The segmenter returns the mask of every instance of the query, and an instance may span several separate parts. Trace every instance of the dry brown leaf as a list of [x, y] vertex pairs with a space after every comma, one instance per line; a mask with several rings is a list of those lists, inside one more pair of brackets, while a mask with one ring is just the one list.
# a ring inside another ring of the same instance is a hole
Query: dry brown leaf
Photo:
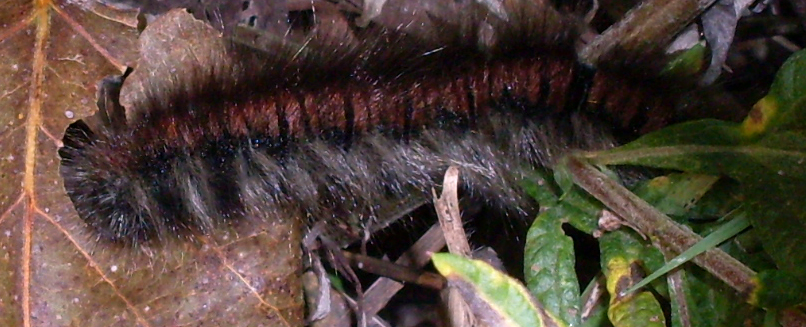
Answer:
[[76, 213], [65, 191], [58, 172], [59, 158], [57, 151], [67, 124], [95, 112], [96, 83], [105, 76], [119, 74], [128, 66], [133, 66], [138, 56], [138, 38], [133, 13], [122, 13], [78, 1], [56, 2], [11, 0], [0, 3], [0, 132], [0, 326], [127, 326], [199, 325], [232, 326], [299, 326], [302, 320], [302, 301], [299, 289], [299, 250], [296, 233], [287, 232], [292, 226], [264, 226], [250, 230], [239, 230], [194, 244], [182, 244], [167, 248], [119, 248], [96, 240]]

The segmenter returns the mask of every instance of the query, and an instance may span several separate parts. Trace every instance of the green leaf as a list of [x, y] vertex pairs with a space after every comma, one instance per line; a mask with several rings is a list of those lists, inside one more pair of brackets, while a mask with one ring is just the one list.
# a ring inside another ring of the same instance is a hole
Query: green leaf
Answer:
[[561, 163], [555, 166], [554, 171], [554, 179], [557, 184], [560, 188], [563, 194], [564, 195], [571, 191], [574, 187], [573, 179], [570, 173], [565, 167], [568, 166], [561, 161]]
[[544, 170], [532, 170], [530, 176], [521, 183], [521, 186], [527, 194], [533, 198], [539, 203], [541, 207], [551, 205], [555, 205], [559, 199], [558, 191], [559, 189], [551, 173]]
[[754, 290], [750, 302], [763, 308], [780, 309], [806, 303], [806, 283], [802, 280], [788, 273], [775, 270], [767, 270], [759, 273], [756, 277], [759, 287]]
[[660, 211], [668, 215], [676, 215], [681, 216], [686, 214], [705, 193], [709, 191], [719, 178], [717, 176], [697, 174], [669, 174], [671, 175], [657, 177], [645, 183], [639, 184], [636, 188], [631, 191], [654, 206]]
[[672, 54], [672, 57], [660, 73], [665, 76], [671, 76], [679, 78], [685, 76], [693, 76], [703, 71], [704, 59], [706, 52], [706, 48], [704, 44], [697, 44], [690, 48]]
[[556, 209], [558, 214], [556, 215], [562, 215], [564, 221], [568, 222], [573, 227], [587, 234], [592, 234], [598, 227], [598, 216], [603, 209], [603, 205], [579, 187], [574, 187], [571, 192], [566, 193]]
[[[737, 181], [727, 178], [720, 178], [706, 193], [691, 206], [687, 208], [686, 214], [681, 216], [672, 216], [679, 218], [678, 222], [685, 224], [702, 235], [707, 234], [707, 231], [718, 227], [716, 221], [721, 217], [723, 217], [744, 204], [746, 200], [741, 192], [741, 186]], [[760, 243], [758, 243], [757, 249], [761, 249]]]
[[[706, 219], [724, 216], [739, 206], [743, 200], [736, 193], [737, 183], [727, 179], [718, 180], [715, 176], [707, 175], [683, 173], [662, 176], [640, 183], [633, 189], [634, 193], [663, 212], [680, 218], [679, 222], [690, 225], [695, 230], [699, 229], [714, 230], [722, 224], [700, 223]], [[740, 299], [725, 284], [693, 265], [684, 265], [674, 280], [669, 280], [669, 291], [671, 302], [671, 322], [673, 327], [692, 326], [733, 326], [739, 324], [744, 319], [752, 319], [751, 314], [758, 314]], [[669, 263], [639, 283], [649, 282], [663, 271], [677, 266]], [[704, 283], [697, 274], [709, 281]], [[742, 258], [747, 257], [747, 253], [742, 253]], [[737, 309], [743, 314], [736, 314]], [[706, 245], [702, 241], [699, 246]], [[698, 273], [692, 275], [692, 270]]]
[[785, 107], [789, 107], [794, 105], [802, 99], [806, 94], [806, 77], [803, 73], [806, 69], [806, 51], [799, 51], [791, 56], [780, 68], [772, 85], [769, 95], [775, 97]]
[[806, 248], [800, 246], [799, 240], [806, 239], [806, 202], [799, 197], [806, 192], [806, 135], [803, 131], [789, 131], [765, 135], [753, 143], [744, 143], [737, 124], [708, 120], [679, 125], [639, 140], [631, 144], [596, 157], [594, 161], [604, 160], [608, 163], [634, 164], [681, 170], [696, 173], [727, 175], [739, 181], [746, 200], [748, 214], [754, 227], [762, 234], [764, 247], [780, 268], [806, 279], [806, 269], [802, 269], [801, 263], [806, 261]]
[[432, 257], [433, 264], [439, 272], [448, 279], [451, 286], [456, 287], [473, 310], [474, 314], [484, 320], [492, 323], [491, 326], [522, 327], [567, 326], [566, 323], [556, 318], [534, 301], [524, 286], [516, 280], [502, 273], [482, 261], [469, 259], [447, 253], [435, 253]]
[[608, 314], [611, 323], [616, 327], [632, 327], [636, 326], [665, 327], [665, 317], [659, 303], [650, 292], [643, 291], [626, 295], [622, 292], [639, 281], [635, 278], [642, 275], [642, 263], [651, 263], [652, 266], [662, 264], [662, 257], [658, 251], [636, 238], [629, 232], [618, 230], [603, 235], [600, 239], [602, 254], [602, 262], [607, 280], [607, 289], [611, 296]]
[[802, 194], [806, 194], [806, 77], [806, 51], [793, 55], [780, 71], [770, 94], [759, 102], [745, 121], [741, 124], [712, 120], [703, 120], [676, 125], [645, 136], [627, 145], [608, 151], [589, 155], [593, 164], [629, 164], [680, 170], [693, 173], [729, 176], [740, 183], [742, 192], [746, 198], [746, 209], [753, 225], [761, 235], [764, 248], [782, 270], [806, 279], [806, 269], [801, 269], [802, 262], [806, 262], [806, 247], [800, 246], [799, 240], [806, 239], [806, 201], [801, 200]]
[[533, 223], [527, 234], [525, 250], [524, 273], [527, 286], [533, 296], [545, 306], [546, 310], [556, 315], [572, 326], [578, 326], [580, 322], [580, 301], [579, 297], [580, 291], [577, 277], [575, 271], [575, 259], [573, 241], [562, 231], [562, 214], [558, 207], [554, 207], [540, 214]]
[[602, 256], [602, 268], [607, 269], [606, 263], [609, 258], [618, 257], [622, 257], [634, 261], [642, 262], [643, 266], [650, 270], [656, 270], [663, 266], [665, 262], [663, 256], [660, 251], [647, 242], [642, 239], [634, 231], [623, 228], [618, 230], [603, 234], [599, 239], [601, 256]]
[[521, 184], [525, 191], [537, 201], [544, 212], [550, 211], [550, 215], [556, 219], [570, 224], [575, 228], [583, 232], [590, 234], [598, 227], [598, 215], [603, 207], [599, 202], [583, 190], [576, 186], [572, 187], [560, 198], [560, 188], [555, 181], [553, 176], [547, 172], [543, 171], [535, 171], [531, 179], [525, 181]]
[[[758, 326], [759, 324], [752, 322], [759, 322], [763, 315], [763, 310], [754, 309], [739, 298], [735, 291], [700, 268], [692, 265], [686, 265], [684, 270], [680, 270], [680, 286], [670, 288], [672, 312], [672, 327], [693, 326], [701, 327], [722, 326]], [[683, 324], [684, 319], [689, 324]]]
[[608, 311], [608, 316], [612, 324], [616, 327], [666, 327], [665, 318], [659, 304], [652, 294], [648, 292], [642, 292], [634, 296], [630, 296], [618, 301], [611, 301], [610, 307]]
[[791, 56], [782, 66], [779, 70], [768, 94], [755, 105], [742, 126], [745, 135], [756, 135], [783, 130], [805, 129], [806, 125], [806, 103], [804, 99], [806, 95], [806, 51], [799, 51]]

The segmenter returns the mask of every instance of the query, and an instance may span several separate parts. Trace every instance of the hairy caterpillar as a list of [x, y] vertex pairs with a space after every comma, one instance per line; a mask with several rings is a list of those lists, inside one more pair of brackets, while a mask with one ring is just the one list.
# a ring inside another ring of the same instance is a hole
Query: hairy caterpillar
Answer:
[[[643, 132], [663, 126], [671, 119], [674, 103], [671, 94], [656, 91], [659, 87], [652, 81], [605, 69], [593, 70], [576, 62], [572, 43], [577, 40], [572, 23], [553, 9], [541, 3], [508, 3], [509, 21], [486, 17], [452, 27], [435, 41], [416, 38], [397, 30], [369, 28], [357, 43], [335, 47], [333, 40], [312, 38], [303, 48], [280, 44], [274, 53], [258, 56], [233, 48], [234, 63], [216, 67], [199, 67], [179, 77], [171, 89], [151, 91], [149, 98], [135, 104], [136, 114], [122, 127], [77, 125], [67, 130], [61, 154], [65, 185], [82, 219], [104, 239], [131, 244], [210, 233], [219, 225], [239, 222], [243, 217], [287, 217], [304, 215], [312, 221], [341, 225], [349, 214], [368, 220], [376, 218], [377, 204], [415, 197], [426, 199], [436, 179], [449, 165], [461, 166], [465, 193], [511, 213], [521, 213], [530, 205], [517, 186], [531, 167], [549, 164], [561, 153], [573, 148], [599, 148], [613, 145], [612, 132]], [[492, 41], [479, 42], [485, 38], [477, 23], [484, 21], [492, 30]]]

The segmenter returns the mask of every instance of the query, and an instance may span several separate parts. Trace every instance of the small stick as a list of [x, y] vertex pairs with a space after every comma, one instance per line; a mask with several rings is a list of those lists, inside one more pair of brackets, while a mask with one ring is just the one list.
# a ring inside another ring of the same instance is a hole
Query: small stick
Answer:
[[445, 237], [449, 252], [469, 258], [471, 258], [471, 250], [465, 234], [458, 203], [458, 191], [459, 169], [452, 165], [446, 172], [444, 179], [441, 197], [437, 197], [436, 192], [432, 190], [434, 198], [435, 207], [439, 220], [440, 225], [443, 231]]
[[[626, 221], [641, 234], [646, 236], [661, 250], [679, 254], [703, 239], [694, 232], [679, 225], [652, 206], [589, 164], [576, 157], [570, 156], [567, 163], [570, 172], [577, 184]], [[720, 249], [713, 248], [695, 257], [692, 261], [736, 290], [746, 299], [756, 287], [753, 278], [756, 273], [746, 266]]]
[[629, 11], [624, 18], [609, 28], [580, 51], [580, 61], [595, 66], [603, 59], [610, 58], [616, 51], [620, 54], [627, 53], [645, 53], [649, 50], [663, 49], [669, 42], [693, 20], [712, 5], [716, 0], [649, 0], [643, 2], [637, 7]]
[[[442, 193], [441, 197], [437, 197], [436, 191], [432, 190], [436, 210], [441, 228], [445, 237], [449, 252], [469, 258], [471, 258], [471, 251], [463, 226], [459, 209], [458, 200], [458, 190], [459, 170], [455, 165], [448, 168], [445, 174]], [[447, 305], [447, 311], [450, 316], [450, 321], [453, 326], [476, 326], [475, 318], [467, 303], [463, 299], [457, 288], [449, 287], [443, 295], [444, 301]]]
[[[444, 238], [439, 226], [435, 224], [405, 253], [394, 262], [399, 265], [415, 268], [421, 268], [430, 261], [430, 255], [426, 254], [438, 251], [445, 246]], [[366, 307], [367, 312], [377, 314], [403, 286], [401, 282], [385, 277], [381, 277], [370, 286], [365, 293]]]
[[384, 276], [405, 282], [412, 283], [422, 286], [438, 290], [443, 289], [446, 282], [445, 278], [438, 274], [428, 272], [424, 272], [394, 263], [364, 255], [352, 253], [347, 251], [342, 251], [343, 255], [349, 260], [351, 265], [360, 269], [377, 275]]

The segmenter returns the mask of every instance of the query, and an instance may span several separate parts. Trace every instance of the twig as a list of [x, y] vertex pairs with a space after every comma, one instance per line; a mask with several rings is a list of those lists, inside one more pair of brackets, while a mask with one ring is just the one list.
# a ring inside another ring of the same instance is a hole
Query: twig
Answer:
[[[450, 252], [459, 255], [470, 258], [471, 252], [463, 226], [459, 210], [458, 201], [458, 187], [459, 171], [457, 167], [452, 166], [447, 170], [444, 178], [442, 196], [437, 198], [436, 191], [432, 191], [437, 215]], [[456, 288], [448, 287], [447, 293], [443, 293], [447, 305], [451, 323], [454, 326], [475, 326], [474, 316], [459, 292]]]
[[[679, 225], [652, 206], [589, 164], [575, 157], [569, 157], [567, 163], [570, 172], [577, 184], [600, 201], [612, 211], [620, 216], [641, 233], [649, 237], [656, 246], [664, 251], [668, 250], [676, 254], [681, 253], [701, 240], [699, 235]], [[720, 249], [713, 248], [695, 257], [692, 261], [742, 294], [746, 300], [756, 286], [753, 280], [755, 272]]]
[[694, 19], [713, 4], [716, 0], [648, 0], [630, 11], [620, 21], [609, 28], [602, 34], [581, 50], [579, 55], [582, 62], [595, 66], [603, 59], [611, 58], [614, 52], [636, 54], [642, 54], [665, 46]]
[[[434, 225], [405, 253], [395, 261], [396, 264], [415, 268], [421, 268], [430, 261], [430, 257], [426, 253], [436, 252], [445, 246], [443, 234], [438, 225]], [[386, 277], [381, 277], [370, 286], [365, 293], [365, 309], [368, 313], [377, 314], [404, 285], [400, 282]]]
[[434, 289], [439, 290], [443, 289], [446, 282], [444, 277], [434, 273], [424, 272], [387, 261], [364, 255], [352, 253], [347, 251], [342, 251], [343, 255], [350, 261], [351, 265], [367, 272], [396, 279], [400, 281], [407, 282]]
[[458, 189], [459, 171], [457, 167], [451, 166], [446, 172], [444, 179], [441, 197], [438, 198], [434, 190], [433, 192], [435, 207], [439, 220], [440, 225], [443, 231], [445, 237], [449, 252], [470, 258], [471, 256], [471, 251], [464, 229], [458, 205]]

